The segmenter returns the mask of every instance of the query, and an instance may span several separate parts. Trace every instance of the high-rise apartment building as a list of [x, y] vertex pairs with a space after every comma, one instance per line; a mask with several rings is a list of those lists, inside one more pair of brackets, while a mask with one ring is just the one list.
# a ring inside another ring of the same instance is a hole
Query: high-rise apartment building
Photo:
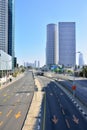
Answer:
[[76, 60], [76, 32], [75, 28], [76, 30], [75, 23], [76, 22], [59, 22], [58, 31], [59, 35], [58, 33], [59, 37], [59, 64], [61, 64], [67, 67], [71, 67], [75, 66]]
[[58, 29], [56, 24], [48, 24], [47, 27], [47, 35], [46, 48], [46, 65], [48, 66], [56, 64], [58, 64]]

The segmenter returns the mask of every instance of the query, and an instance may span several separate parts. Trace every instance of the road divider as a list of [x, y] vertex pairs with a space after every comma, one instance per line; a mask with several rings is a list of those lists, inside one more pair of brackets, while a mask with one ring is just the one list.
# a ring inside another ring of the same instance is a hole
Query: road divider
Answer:
[[35, 86], [37, 87], [37, 91], [34, 92], [34, 94], [30, 108], [26, 119], [23, 127], [22, 130], [37, 130], [38, 129], [39, 130], [40, 128], [41, 118], [40, 120], [41, 112], [41, 107], [43, 98], [44, 92], [42, 92], [42, 87], [40, 83], [36, 78], [35, 80]]

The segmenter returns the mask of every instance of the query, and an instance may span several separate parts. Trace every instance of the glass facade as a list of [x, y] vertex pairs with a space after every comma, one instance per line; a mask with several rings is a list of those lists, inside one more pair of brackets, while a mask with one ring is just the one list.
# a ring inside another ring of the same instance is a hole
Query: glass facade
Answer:
[[8, 53], [8, 0], [0, 0], [0, 50], [2, 50], [7, 53]]
[[13, 58], [13, 69], [14, 67], [14, 56], [15, 58], [14, 54], [15, 56], [14, 51], [14, 27], [15, 29], [14, 20], [14, 0], [8, 0], [8, 54], [12, 56]]
[[75, 28], [76, 30], [75, 23], [76, 22], [59, 22], [59, 64], [61, 64], [68, 67], [73, 67], [75, 65], [76, 61], [76, 32]]
[[47, 27], [47, 38], [46, 51], [46, 65], [49, 65], [47, 66], [51, 65], [58, 64], [58, 34], [57, 25], [55, 24], [48, 24]]
[[0, 0], [0, 50], [2, 50], [11, 56], [12, 56], [13, 61], [12, 59], [13, 68], [14, 70], [14, 56], [15, 58], [14, 54], [15, 56], [14, 51], [14, 27], [15, 29], [14, 20], [14, 0]]

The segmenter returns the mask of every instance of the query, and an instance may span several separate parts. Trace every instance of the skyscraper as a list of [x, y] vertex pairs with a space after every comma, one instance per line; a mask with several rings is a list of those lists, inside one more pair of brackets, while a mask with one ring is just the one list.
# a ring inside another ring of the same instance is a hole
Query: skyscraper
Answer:
[[14, 31], [15, 26], [14, 19], [14, 0], [8, 0], [8, 54], [12, 56], [12, 67], [14, 70], [14, 62], [15, 58], [14, 45], [14, 33], [15, 29]]
[[8, 53], [8, 0], [0, 0], [0, 50], [2, 50], [7, 53]]
[[75, 26], [75, 22], [59, 22], [59, 64], [63, 64], [64, 66], [71, 67], [75, 66], [76, 60], [76, 32], [75, 28], [76, 30]]
[[14, 21], [14, 0], [8, 0], [8, 54], [14, 57], [14, 26], [15, 28]]
[[58, 32], [57, 25], [55, 24], [48, 24], [47, 27], [47, 36], [46, 49], [46, 65], [48, 66], [56, 64], [58, 64]]
[[79, 55], [79, 65], [81, 68], [84, 64], [83, 55], [81, 52]]
[[2, 50], [7, 53], [11, 56], [12, 56], [12, 61], [13, 67], [14, 69], [14, 0], [0, 0], [0, 50]]

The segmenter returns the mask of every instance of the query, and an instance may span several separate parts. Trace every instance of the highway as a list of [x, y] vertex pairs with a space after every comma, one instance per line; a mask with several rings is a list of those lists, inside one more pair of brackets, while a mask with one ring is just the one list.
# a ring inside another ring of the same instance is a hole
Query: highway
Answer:
[[0, 130], [21, 130], [27, 114], [29, 107], [31, 103], [34, 91], [34, 82], [32, 77], [32, 73], [30, 72], [28, 72], [24, 74], [26, 75], [12, 84], [0, 90]]
[[[85, 86], [81, 85], [85, 82], [82, 80], [81, 81], [75, 80], [76, 88], [75, 94], [80, 101], [87, 106], [87, 86], [85, 83]], [[66, 88], [72, 92], [72, 90], [73, 82], [71, 82], [67, 80], [63, 80], [58, 82], [61, 84]]]
[[[75, 94], [78, 99], [85, 105], [87, 106], [87, 79], [82, 78], [84, 79], [81, 78], [80, 80], [80, 77], [67, 76], [62, 74], [57, 74], [51, 73], [52, 77], [51, 78], [57, 79], [59, 83], [69, 90], [71, 93], [72, 91], [73, 81], [73, 79], [76, 86], [76, 89]], [[61, 80], [59, 82], [59, 79], [63, 79]]]
[[87, 122], [83, 117], [76, 107], [66, 94], [58, 87], [58, 84], [57, 84], [49, 79], [48, 79], [44, 77], [40, 77], [41, 82], [43, 82], [43, 86], [45, 87], [45, 91], [44, 106], [45, 106], [44, 109], [43, 120], [46, 120], [44, 121], [43, 121], [44, 129], [42, 130], [59, 130], [57, 129], [65, 130], [69, 130], [67, 129], [74, 130], [86, 130], [87, 128]]

